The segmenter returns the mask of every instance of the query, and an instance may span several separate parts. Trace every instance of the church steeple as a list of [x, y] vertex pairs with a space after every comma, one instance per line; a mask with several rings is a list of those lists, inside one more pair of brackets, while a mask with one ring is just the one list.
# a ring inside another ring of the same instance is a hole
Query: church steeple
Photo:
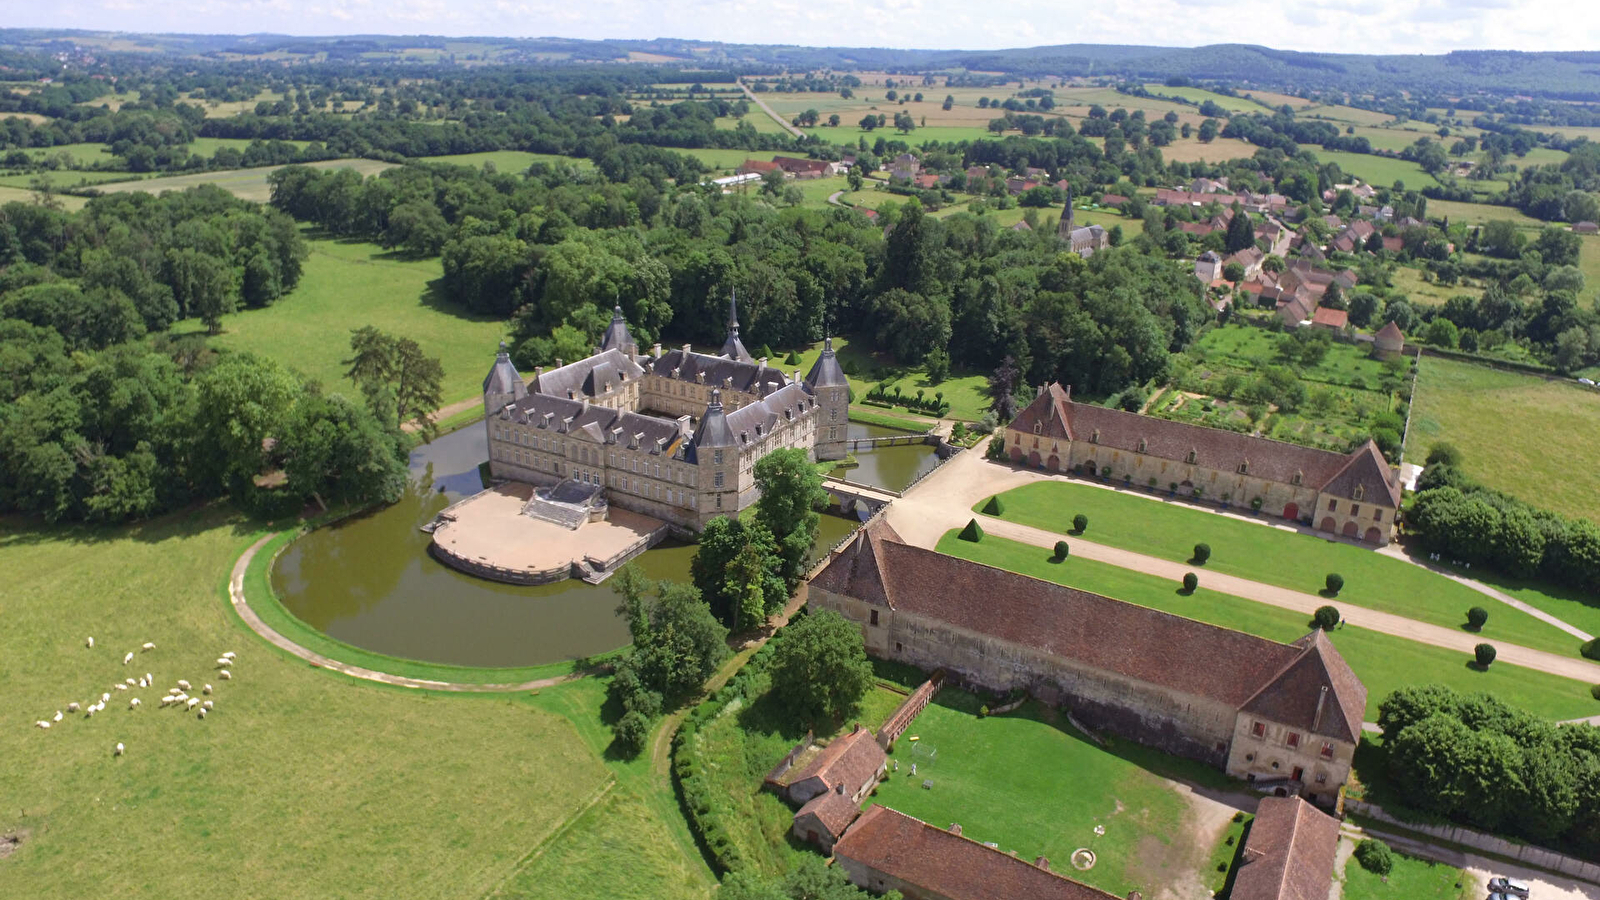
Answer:
[[728, 325], [728, 335], [719, 355], [741, 362], [754, 362], [753, 358], [748, 352], [740, 340], [737, 312], [736, 292], [730, 294]]

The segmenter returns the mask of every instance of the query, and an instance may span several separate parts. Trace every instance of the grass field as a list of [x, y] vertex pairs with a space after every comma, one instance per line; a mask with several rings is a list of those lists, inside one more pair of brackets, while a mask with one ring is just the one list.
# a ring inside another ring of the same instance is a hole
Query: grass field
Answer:
[[1371, 184], [1389, 187], [1396, 181], [1402, 181], [1406, 188], [1415, 190], [1438, 185], [1437, 180], [1426, 172], [1416, 163], [1396, 158], [1329, 150], [1314, 146], [1312, 151], [1321, 163], [1335, 162], [1347, 173], [1354, 175]]
[[1512, 207], [1430, 199], [1427, 206], [1428, 217], [1439, 218], [1447, 217], [1452, 224], [1461, 223], [1476, 225], [1496, 220], [1510, 221], [1520, 226], [1535, 229], [1543, 228], [1547, 223], [1526, 215]]
[[1188, 561], [1195, 543], [1207, 542], [1213, 551], [1210, 561], [1197, 569], [1203, 582], [1208, 569], [1308, 593], [1318, 593], [1328, 572], [1342, 574], [1347, 584], [1336, 602], [1383, 611], [1448, 628], [1463, 628], [1466, 610], [1479, 604], [1494, 610], [1483, 636], [1558, 653], [1577, 655], [1579, 641], [1555, 627], [1509, 607], [1496, 606], [1480, 593], [1422, 568], [1361, 547], [1219, 515], [1173, 502], [1160, 501], [1088, 485], [1053, 481], [1030, 484], [1004, 493], [1005, 519], [1065, 534], [1075, 513], [1087, 514], [1090, 524], [1084, 539], [1175, 561]]
[[1475, 878], [1453, 866], [1419, 859], [1395, 852], [1392, 872], [1386, 877], [1366, 871], [1352, 856], [1347, 862], [1343, 877], [1343, 900], [1474, 900], [1484, 894]]
[[[188, 148], [190, 153], [208, 158], [214, 155], [218, 149], [228, 148], [243, 152], [254, 142], [250, 139], [238, 138], [222, 138], [198, 137], [189, 143]], [[309, 145], [310, 141], [300, 140], [283, 140], [282, 143], [287, 143], [301, 149]]]
[[1420, 269], [1402, 265], [1393, 269], [1392, 278], [1395, 289], [1404, 294], [1407, 299], [1414, 304], [1440, 306], [1447, 302], [1449, 298], [1459, 295], [1480, 296], [1484, 288], [1460, 283], [1450, 286], [1424, 280]]
[[1231, 97], [1193, 86], [1175, 87], [1158, 84], [1145, 84], [1145, 88], [1153, 94], [1184, 98], [1200, 104], [1208, 100], [1231, 112], [1250, 112], [1261, 111], [1262, 106], [1254, 101], [1240, 97]]
[[[1313, 629], [1305, 615], [1200, 587], [1192, 596], [1179, 593], [1176, 585], [1161, 578], [1086, 559], [1071, 557], [1063, 563], [1051, 562], [1052, 551], [988, 535], [978, 544], [962, 541], [952, 529], [937, 545], [940, 552], [1170, 613], [1286, 643], [1301, 638]], [[1589, 695], [1589, 684], [1532, 670], [1501, 664], [1484, 671], [1467, 668], [1464, 654], [1349, 625], [1328, 635], [1369, 690], [1365, 719], [1376, 722], [1379, 704], [1394, 690], [1417, 683], [1442, 683], [1463, 692], [1487, 691], [1512, 704], [1549, 719], [1562, 720], [1600, 714], [1600, 704]]]
[[701, 149], [680, 149], [676, 151], [698, 159], [712, 168], [715, 174], [729, 174], [747, 159], [770, 159], [773, 154], [769, 151], [752, 151], [737, 149], [699, 148]]
[[117, 159], [111, 155], [108, 145], [100, 143], [75, 143], [43, 148], [31, 148], [27, 153], [36, 158], [54, 157], [64, 154], [71, 159], [74, 166], [88, 167], [98, 163], [112, 163]]
[[[986, 374], [952, 371], [951, 377], [936, 385], [931, 384], [921, 370], [909, 370], [893, 380], [902, 387], [902, 393], [914, 396], [919, 387], [929, 396], [940, 391], [951, 405], [949, 417], [971, 421], [981, 419], [989, 404], [983, 392], [987, 384]], [[865, 401], [867, 393], [881, 380], [889, 379], [890, 362], [886, 357], [861, 349], [871, 342], [861, 341], [853, 343], [848, 337], [834, 337], [833, 343], [858, 403]], [[807, 373], [821, 353], [822, 343], [818, 343], [800, 351], [800, 372]], [[883, 410], [892, 414], [895, 410]], [[901, 413], [910, 411], [900, 408]]]
[[0, 176], [0, 185], [18, 188], [30, 188], [37, 180], [42, 179], [49, 183], [51, 187], [58, 190], [99, 184], [104, 182], [133, 180], [143, 177], [132, 173], [70, 170], [50, 170], [38, 172]]
[[[503, 320], [473, 315], [434, 295], [430, 284], [442, 275], [440, 259], [414, 260], [396, 259], [372, 244], [314, 239], [302, 279], [294, 291], [267, 308], [234, 313], [223, 318], [223, 333], [208, 339], [216, 346], [255, 352], [294, 368], [322, 382], [329, 389], [352, 390], [340, 361], [349, 355], [349, 331], [365, 325], [375, 325], [392, 334], [417, 339], [425, 353], [441, 358], [444, 369], [443, 398], [448, 403], [479, 395], [483, 374], [492, 363], [495, 347], [506, 331]], [[175, 333], [204, 331], [198, 320], [175, 324]]]
[[[1600, 507], [1600, 471], [1593, 464], [1600, 441], [1600, 392], [1568, 382], [1550, 382], [1536, 376], [1497, 370], [1454, 360], [1424, 357], [1421, 364], [1406, 457], [1421, 461], [1436, 441], [1453, 443], [1464, 455], [1463, 468], [1477, 480], [1536, 504], [1569, 515], [1595, 517]], [[1513, 442], [1502, 439], [1507, 434], [1518, 436]]]
[[[867, 801], [881, 804], [941, 827], [957, 821], [968, 839], [996, 843], [1002, 852], [1015, 851], [1024, 861], [1045, 855], [1056, 869], [1121, 898], [1136, 888], [1153, 897], [1161, 889], [1204, 878], [1199, 871], [1220, 834], [1204, 833], [1182, 796], [1167, 780], [1139, 764], [1155, 757], [1219, 784], [1224, 775], [1119, 741], [1102, 750], [1044, 706], [1031, 701], [1010, 714], [979, 718], [977, 697], [947, 686], [909, 729], [919, 740], [900, 739], [891, 758], [899, 766]], [[1092, 845], [1098, 860], [1090, 871], [1072, 871], [1069, 861], [1074, 849]], [[1096, 825], [1105, 827], [1104, 837], [1093, 834]]]
[[[22, 834], [23, 842], [5, 862], [6, 894], [39, 898], [88, 896], [110, 882], [128, 898], [190, 897], [223, 892], [240, 896], [473, 898], [527, 882], [529, 870], [559, 860], [561, 884], [532, 880], [527, 896], [704, 896], [707, 876], [676, 814], [669, 786], [648, 774], [648, 763], [607, 764], [596, 745], [608, 740], [597, 720], [603, 684], [582, 681], [533, 696], [434, 695], [351, 681], [278, 653], [245, 630], [229, 610], [221, 589], [230, 566], [256, 527], [222, 507], [208, 507], [125, 528], [51, 528], [11, 519], [0, 521], [0, 568], [7, 572], [7, 664], [0, 672], [7, 710], [0, 734], [0, 832]], [[179, 678], [210, 678], [210, 660], [225, 649], [240, 654], [233, 681], [219, 682], [214, 713], [206, 719], [155, 707], [156, 694]], [[46, 732], [31, 725], [133, 673], [119, 655], [149, 640], [158, 648], [136, 656], [139, 673], [154, 672], [158, 688], [117, 693], [99, 716], [67, 718]], [[626, 854], [583, 841], [599, 819]], [[144, 708], [128, 710], [127, 696], [143, 694]], [[128, 749], [121, 759], [111, 755], [117, 741]]]
[[[110, 193], [137, 191], [156, 193], [171, 190], [179, 191], [204, 184], [215, 184], [242, 199], [263, 203], [270, 199], [270, 186], [266, 177], [284, 166], [269, 166], [254, 168], [160, 177], [138, 181], [110, 183], [100, 187], [103, 192]], [[305, 163], [308, 167], [322, 169], [351, 169], [365, 176], [390, 168], [393, 164], [381, 161], [362, 159], [342, 159]]]
[[[38, 196], [35, 192], [26, 188], [0, 185], [0, 204], [15, 202], [33, 204]], [[69, 211], [75, 211], [83, 208], [87, 202], [85, 198], [67, 195], [55, 195], [53, 200]]]
[[1258, 148], [1243, 140], [1219, 137], [1208, 143], [1202, 143], [1196, 136], [1189, 139], [1177, 139], [1167, 146], [1159, 148], [1165, 161], [1170, 162], [1216, 162], [1234, 159], [1249, 159]]
[[479, 167], [487, 163], [493, 164], [497, 172], [517, 174], [524, 172], [533, 164], [541, 162], [555, 166], [568, 165], [584, 170], [593, 169], [593, 162], [585, 158], [563, 156], [522, 151], [502, 150], [466, 154], [419, 157], [420, 161]]

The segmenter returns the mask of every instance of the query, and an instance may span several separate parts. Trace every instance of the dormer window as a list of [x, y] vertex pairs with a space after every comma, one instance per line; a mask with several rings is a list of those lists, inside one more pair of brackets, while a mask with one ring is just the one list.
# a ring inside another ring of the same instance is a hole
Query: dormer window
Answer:
[[1303, 474], [1297, 471], [1292, 477], [1291, 484], [1297, 486], [1301, 485], [1303, 478]]
[[1364, 485], [1359, 485], [1359, 484], [1354, 487], [1352, 499], [1359, 501], [1363, 499], [1364, 493]]
[[1140, 439], [1138, 443], [1138, 453], [1142, 454], [1147, 451], [1147, 443], [1145, 439]]
[[1091, 435], [1090, 442], [1093, 444], [1098, 444], [1100, 440], [1100, 432], [1097, 428]]
[[1192, 449], [1187, 453], [1186, 460], [1187, 464], [1195, 464], [1197, 460], [1197, 451]]
[[1032, 430], [1035, 435], [1042, 434], [1042, 427], [1041, 423], [1035, 422]]
[[1244, 474], [1248, 474], [1248, 461], [1240, 462], [1237, 468], [1237, 472], [1242, 475]]

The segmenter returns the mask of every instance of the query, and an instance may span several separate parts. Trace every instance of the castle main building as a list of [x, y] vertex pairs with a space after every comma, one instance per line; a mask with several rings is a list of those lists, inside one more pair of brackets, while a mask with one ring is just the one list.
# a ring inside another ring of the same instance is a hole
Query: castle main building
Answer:
[[728, 338], [717, 356], [695, 352], [687, 345], [664, 353], [659, 343], [647, 354], [640, 354], [619, 308], [593, 356], [549, 370], [540, 369], [525, 383], [503, 346], [483, 385], [491, 477], [548, 486], [568, 481], [601, 489], [608, 503], [696, 531], [718, 515], [733, 515], [758, 500], [753, 473], [754, 462], [771, 450], [804, 447], [819, 461], [845, 457], [849, 384], [829, 342], [803, 381], [751, 357], [740, 340], [736, 303], [730, 302]]

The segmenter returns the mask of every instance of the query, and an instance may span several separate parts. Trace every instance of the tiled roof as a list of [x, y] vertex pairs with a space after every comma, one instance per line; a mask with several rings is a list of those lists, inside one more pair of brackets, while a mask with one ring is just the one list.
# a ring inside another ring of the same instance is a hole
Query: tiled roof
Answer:
[[856, 538], [819, 573], [809, 581], [811, 586], [837, 594], [856, 598], [878, 606], [890, 606], [885, 580], [879, 569], [877, 546], [884, 542], [900, 543], [902, 539], [886, 520], [880, 519], [874, 526], [858, 531]]
[[808, 764], [792, 777], [791, 785], [813, 777], [820, 778], [831, 790], [843, 784], [846, 794], [854, 795], [865, 785], [875, 779], [886, 758], [885, 752], [877, 743], [869, 729], [859, 726], [855, 730], [834, 740], [811, 760]]
[[1348, 311], [1331, 307], [1319, 306], [1315, 311], [1312, 317], [1313, 324], [1334, 328], [1344, 328], [1348, 323]]
[[852, 822], [860, 815], [859, 807], [848, 793], [841, 793], [835, 790], [829, 790], [812, 798], [797, 811], [795, 818], [797, 822], [807, 815], [814, 815], [819, 823], [836, 839], [844, 833]]
[[1369, 439], [1366, 443], [1351, 454], [1345, 466], [1332, 478], [1320, 488], [1323, 492], [1350, 499], [1360, 499], [1368, 503], [1387, 502], [1392, 508], [1399, 508], [1401, 489], [1377, 445]]
[[[726, 357], [710, 355], [676, 349], [667, 352], [650, 364], [654, 375], [688, 382], [697, 382], [717, 388], [728, 388], [750, 394], [759, 394], [772, 391], [788, 383], [788, 378], [778, 369], [772, 366], [762, 367], [757, 363], [737, 361]], [[703, 383], [696, 377], [704, 372]]]
[[[678, 421], [635, 413], [539, 393], [531, 393], [509, 405], [502, 411], [501, 416], [515, 422], [550, 429], [556, 433], [581, 434], [602, 443], [616, 441], [624, 446], [633, 446], [634, 435], [639, 435], [638, 448], [654, 451], [660, 441], [665, 441], [665, 453], [675, 452], [680, 434]], [[620, 428], [615, 437], [612, 432]]]
[[1256, 815], [1251, 825], [1230, 897], [1234, 900], [1326, 900], [1331, 886], [1339, 839], [1339, 822], [1298, 797], [1260, 799]]
[[772, 162], [785, 171], [794, 173], [823, 172], [829, 169], [828, 161], [778, 156], [774, 156]]
[[1392, 320], [1381, 329], [1376, 333], [1376, 344], [1381, 349], [1400, 350], [1404, 344], [1404, 337], [1402, 331]]
[[1319, 629], [1289, 645], [1303, 651], [1243, 706], [1243, 710], [1308, 733], [1351, 743], [1359, 743], [1367, 696], [1367, 690], [1322, 631]]
[[1370, 449], [1365, 447], [1349, 455], [1238, 433], [1074, 402], [1058, 385], [1051, 385], [1021, 412], [1011, 427], [1029, 435], [1037, 422], [1042, 436], [1056, 439], [1093, 441], [1106, 448], [1187, 463], [1189, 452], [1195, 452], [1195, 466], [1228, 472], [1237, 471], [1241, 463], [1246, 464], [1248, 475], [1282, 483], [1292, 483], [1297, 473], [1305, 486], [1348, 498], [1343, 488], [1359, 483], [1366, 485], [1366, 502], [1378, 502], [1387, 495], [1399, 496], [1392, 476], [1384, 480], [1368, 465], [1359, 466], [1359, 478], [1335, 483], [1335, 477]]
[[759, 172], [764, 173], [768, 171], [781, 170], [780, 166], [774, 162], [747, 159], [739, 166], [737, 171], [742, 172]]
[[952, 900], [1118, 900], [1115, 896], [1080, 883], [950, 831], [942, 829], [875, 803], [834, 848], [835, 856], [847, 858], [913, 886]]
[[531, 392], [569, 399], [585, 394], [586, 387], [594, 383], [590, 373], [596, 369], [606, 369], [605, 376], [617, 381], [639, 379], [644, 373], [644, 369], [617, 348], [607, 349], [581, 360], [539, 374], [530, 385]]

